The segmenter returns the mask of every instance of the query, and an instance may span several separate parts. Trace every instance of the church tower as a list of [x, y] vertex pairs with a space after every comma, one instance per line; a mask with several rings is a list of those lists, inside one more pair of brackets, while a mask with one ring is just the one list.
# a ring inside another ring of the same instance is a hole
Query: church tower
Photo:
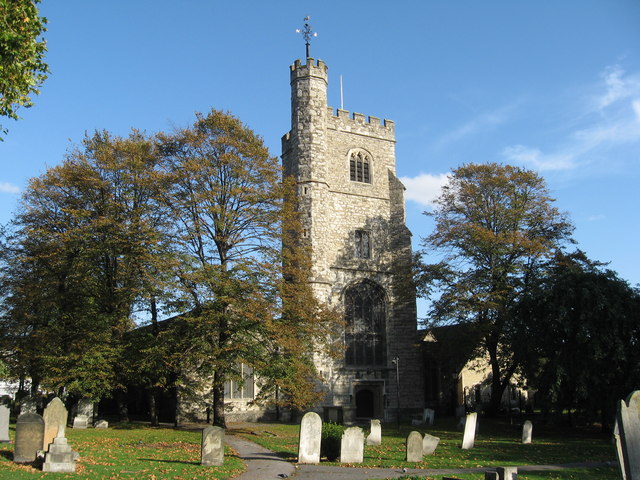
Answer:
[[285, 174], [294, 177], [298, 185], [299, 206], [303, 209], [304, 237], [309, 242], [312, 259], [311, 283], [316, 297], [344, 315], [344, 352], [340, 359], [317, 358], [317, 367], [324, 381], [325, 400], [317, 409], [324, 410], [329, 419], [336, 420], [342, 415], [346, 422], [374, 418], [394, 420], [399, 410], [405, 417], [424, 408], [421, 355], [416, 336], [417, 322], [415, 292], [410, 283], [411, 235], [405, 223], [404, 188], [396, 176], [394, 122], [337, 109], [327, 106], [328, 69], [324, 62], [308, 58], [305, 65], [297, 60], [290, 68], [291, 92], [291, 129], [282, 139], [282, 157]]

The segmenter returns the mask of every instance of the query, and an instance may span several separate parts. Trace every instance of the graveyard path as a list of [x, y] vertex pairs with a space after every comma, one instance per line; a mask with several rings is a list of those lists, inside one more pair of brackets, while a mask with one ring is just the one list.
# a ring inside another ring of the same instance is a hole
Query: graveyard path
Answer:
[[[322, 465], [295, 465], [284, 460], [275, 453], [246, 439], [232, 435], [225, 435], [225, 441], [247, 463], [247, 470], [234, 480], [266, 480], [290, 477], [294, 480], [352, 480], [385, 479], [397, 478], [408, 475], [431, 476], [470, 473], [481, 473], [492, 468], [444, 469], [408, 469], [404, 471], [399, 468], [358, 468]], [[566, 468], [585, 468], [615, 465], [615, 462], [592, 462], [558, 465], [535, 465], [518, 467], [518, 471], [545, 471], [560, 470]]]

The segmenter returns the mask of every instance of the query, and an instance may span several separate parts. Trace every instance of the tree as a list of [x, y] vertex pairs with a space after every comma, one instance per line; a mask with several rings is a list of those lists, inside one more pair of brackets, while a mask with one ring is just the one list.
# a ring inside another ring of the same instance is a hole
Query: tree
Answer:
[[569, 255], [557, 254], [540, 277], [535, 279], [527, 293], [520, 300], [515, 311], [512, 341], [529, 386], [537, 390], [537, 400], [545, 409], [554, 408], [559, 412], [579, 409], [594, 419], [599, 414], [603, 429], [611, 429], [618, 401], [637, 388], [640, 377], [640, 292], [602, 264], [591, 261], [580, 250]]
[[[40, 0], [0, 0], [0, 115], [12, 119], [18, 120], [17, 110], [20, 106], [27, 107], [33, 106], [30, 95], [39, 93], [38, 87], [42, 84], [47, 77], [49, 70], [44, 60], [46, 49], [46, 42], [39, 38], [45, 30], [46, 19], [39, 16], [36, 5]], [[6, 129], [2, 129], [0, 124], [0, 133], [6, 133]]]
[[503, 393], [518, 365], [505, 335], [512, 321], [512, 307], [529, 287], [529, 280], [544, 260], [554, 253], [569, 238], [572, 228], [566, 217], [555, 208], [542, 178], [535, 173], [522, 168], [492, 164], [465, 164], [454, 171], [436, 202], [434, 213], [424, 213], [434, 218], [436, 227], [433, 233], [422, 241], [427, 253], [431, 253], [431, 249], [445, 253], [443, 260], [436, 264], [418, 266], [417, 283], [422, 292], [440, 292], [440, 296], [433, 300], [431, 314], [435, 322], [472, 323], [477, 326], [480, 333], [479, 352], [488, 356], [491, 369], [492, 392], [489, 412], [497, 412]]

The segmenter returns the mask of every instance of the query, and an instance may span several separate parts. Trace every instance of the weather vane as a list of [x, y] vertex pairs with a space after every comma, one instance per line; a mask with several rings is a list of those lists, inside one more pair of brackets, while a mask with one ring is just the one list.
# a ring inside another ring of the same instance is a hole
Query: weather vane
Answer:
[[312, 29], [308, 21], [310, 20], [310, 16], [306, 16], [304, 19], [305, 22], [303, 30], [296, 29], [296, 33], [302, 33], [304, 40], [305, 38], [306, 52], [306, 58], [310, 58], [310, 41], [312, 37], [317, 37], [317, 33], [312, 31]]

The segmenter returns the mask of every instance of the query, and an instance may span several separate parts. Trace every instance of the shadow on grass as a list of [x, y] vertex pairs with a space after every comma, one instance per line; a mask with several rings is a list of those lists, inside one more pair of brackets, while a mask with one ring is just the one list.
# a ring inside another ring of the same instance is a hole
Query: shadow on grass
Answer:
[[13, 452], [8, 450], [1, 450], [0, 453], [0, 457], [2, 457], [8, 460], [12, 461], [13, 459]]
[[166, 463], [171, 463], [187, 465], [201, 465], [200, 462], [195, 462], [176, 460], [155, 459], [151, 458], [139, 458], [136, 460], [141, 461], [157, 462]]

